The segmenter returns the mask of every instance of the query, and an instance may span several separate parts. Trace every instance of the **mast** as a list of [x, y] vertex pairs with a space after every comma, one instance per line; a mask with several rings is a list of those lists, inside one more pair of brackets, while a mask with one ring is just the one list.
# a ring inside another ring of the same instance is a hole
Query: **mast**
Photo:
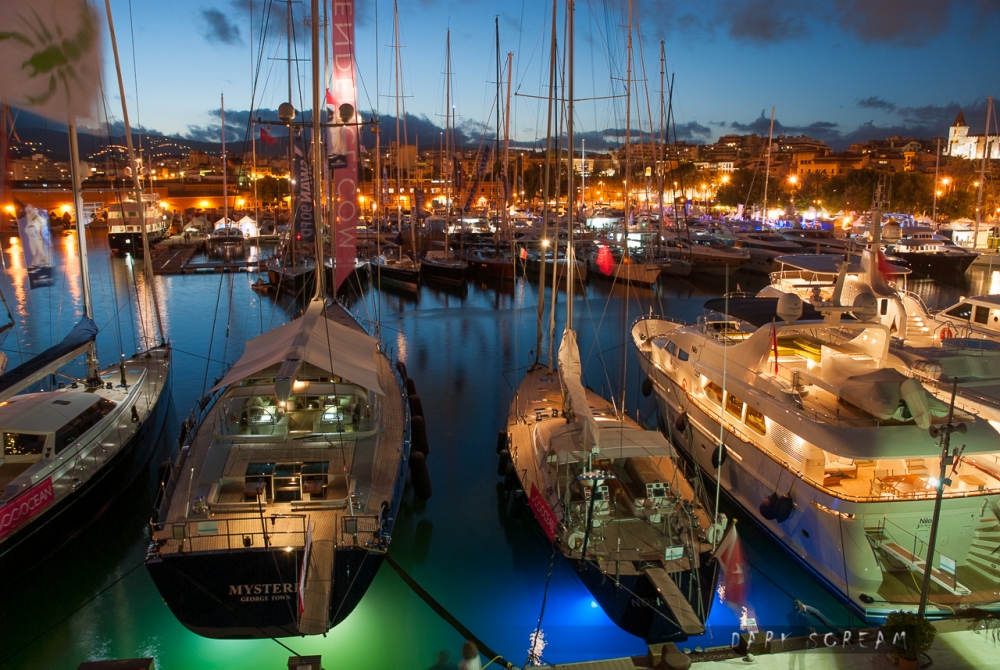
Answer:
[[508, 72], [507, 87], [504, 120], [504, 150], [502, 170], [503, 186], [504, 190], [503, 197], [504, 208], [502, 216], [502, 228], [508, 239], [512, 241], [514, 237], [510, 234], [509, 225], [509, 204], [508, 200], [509, 192], [509, 177], [508, 173], [509, 163], [509, 137], [510, 115], [511, 77], [513, 52], [508, 52], [508, 59], [507, 66]]
[[975, 229], [973, 241], [973, 248], [978, 247], [978, 233], [980, 228], [982, 207], [982, 201], [985, 179], [985, 170], [986, 164], [989, 159], [989, 133], [991, 114], [993, 107], [993, 99], [990, 95], [988, 99], [986, 125], [984, 136], [984, 148], [980, 171], [976, 210]]
[[399, 58], [399, 36], [398, 13], [398, 2], [394, 0], [394, 61], [395, 83], [395, 115], [396, 137], [396, 198], [397, 220], [397, 230], [401, 235], [402, 229], [402, 212], [401, 199], [402, 177], [402, 150], [400, 130], [400, 100], [401, 96], [399, 76], [400, 67]]
[[629, 0], [627, 7], [628, 12], [627, 27], [627, 64], [626, 87], [626, 111], [625, 164], [623, 190], [624, 195], [625, 231], [627, 235], [631, 217], [630, 204], [630, 177], [631, 163], [630, 132], [631, 110], [631, 76], [633, 61], [632, 27], [633, 1]]
[[[542, 245], [540, 251], [541, 258], [539, 280], [539, 295], [537, 309], [538, 322], [536, 334], [535, 363], [539, 362], [542, 341], [547, 258], [544, 242], [547, 238], [549, 214], [549, 195], [552, 158], [551, 152], [553, 116], [556, 94], [557, 31], [556, 26], [558, 0], [552, 0], [552, 16], [548, 99], [544, 181], [543, 186]], [[552, 353], [550, 345], [548, 352], [548, 368], [552, 370]], [[553, 296], [557, 292], [553, 289]]]
[[567, 0], [566, 6], [568, 30], [567, 53], [568, 64], [567, 68], [568, 74], [567, 79], [568, 95], [566, 121], [568, 154], [569, 160], [568, 171], [567, 215], [568, 231], [567, 254], [567, 303], [566, 330], [572, 330], [573, 320], [573, 299], [575, 259], [574, 232], [574, 225], [575, 181], [572, 176], [572, 165], [574, 141], [573, 132], [574, 97], [574, 26], [575, 0]]
[[313, 165], [312, 176], [313, 186], [312, 193], [315, 228], [314, 233], [316, 263], [314, 284], [315, 288], [314, 300], [319, 300], [325, 295], [323, 286], [325, 271], [323, 260], [322, 208], [324, 180], [322, 178], [323, 151], [321, 133], [320, 72], [319, 39], [319, 0], [311, 0], [312, 73], [313, 101], [312, 121]]
[[289, 218], [288, 237], [289, 259], [291, 266], [294, 267], [295, 257], [295, 196], [291, 181], [293, 173], [293, 131], [291, 122], [294, 117], [293, 90], [292, 65], [292, 55], [291, 50], [293, 26], [292, 17], [292, 0], [287, 0], [287, 25], [286, 48], [288, 89], [288, 104], [289, 108], [287, 120], [288, 128], [288, 158], [289, 180]]
[[[493, 194], [491, 200], [495, 203], [498, 199], [496, 191], [496, 166], [499, 153], [501, 125], [500, 98], [502, 82], [498, 14], [495, 18], [495, 41], [496, 63], [496, 119], [495, 140], [493, 150], [493, 160], [491, 160], [491, 183]], [[500, 235], [502, 238], [502, 230]]]
[[229, 223], [228, 210], [227, 155], [226, 151], [225, 128], [224, 92], [220, 97], [221, 127], [221, 145], [223, 178], [223, 218], [225, 227], [228, 231], [230, 227]]
[[[450, 150], [450, 116], [451, 112], [450, 91], [451, 71], [450, 48], [450, 27], [446, 33], [446, 105], [444, 143], [444, 155], [442, 159], [442, 177], [445, 181], [446, 195], [446, 222], [444, 227], [445, 239], [445, 251], [446, 257], [451, 257], [449, 230], [451, 223], [451, 202], [452, 196], [451, 187], [452, 183], [449, 175], [452, 165]], [[447, 169], [445, 158], [447, 157]]]
[[933, 194], [932, 218], [935, 224], [937, 222], [936, 218], [938, 190], [938, 178], [940, 158], [940, 139], [938, 137], [936, 147], [936, 155], [934, 179]]
[[654, 255], [658, 255], [661, 245], [663, 234], [663, 220], [664, 216], [663, 197], [664, 192], [663, 183], [666, 168], [664, 152], [665, 148], [665, 140], [664, 136], [665, 128], [665, 48], [664, 41], [660, 40], [660, 103], [659, 114], [660, 118], [659, 149], [659, 167], [657, 171], [658, 187], [658, 202], [659, 212], [656, 243], [654, 247]]
[[122, 107], [124, 129], [135, 195], [141, 223], [141, 234], [144, 257], [144, 269], [152, 297], [158, 333], [162, 345], [165, 341], [159, 302], [155, 286], [146, 225], [146, 209], [143, 201], [138, 171], [131, 134], [124, 86], [111, 9], [110, 0], [105, 0], [109, 29], [116, 68]]
[[[68, 123], [68, 128], [72, 189], [79, 249], [79, 255], [84, 316], [93, 320], [92, 292], [90, 283], [86, 234], [84, 224], [84, 211], [82, 198], [81, 179], [79, 172], [79, 153], [77, 131], [75, 118], [71, 117]], [[88, 345], [86, 353], [87, 377], [86, 385], [89, 389], [98, 387], [102, 384], [96, 349], [96, 341], [92, 340]]]
[[765, 181], [763, 199], [763, 206], [762, 221], [767, 222], [767, 198], [769, 174], [771, 156], [773, 132], [775, 106], [772, 106], [769, 133], [765, 174]]

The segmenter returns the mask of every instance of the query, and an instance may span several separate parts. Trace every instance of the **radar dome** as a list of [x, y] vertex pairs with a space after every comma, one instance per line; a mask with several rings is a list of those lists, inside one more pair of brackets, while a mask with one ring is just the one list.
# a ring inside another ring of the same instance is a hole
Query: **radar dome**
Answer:
[[777, 316], [787, 323], [795, 321], [801, 317], [803, 312], [803, 306], [801, 298], [797, 294], [791, 293], [784, 293], [778, 298], [776, 312]]
[[851, 313], [861, 321], [869, 321], [875, 319], [877, 315], [878, 307], [877, 298], [871, 293], [866, 291], [858, 294], [853, 301]]

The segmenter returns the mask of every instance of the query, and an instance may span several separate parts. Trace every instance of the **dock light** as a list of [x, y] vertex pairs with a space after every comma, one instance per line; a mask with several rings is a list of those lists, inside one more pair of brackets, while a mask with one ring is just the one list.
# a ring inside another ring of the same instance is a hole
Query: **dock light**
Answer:
[[[548, 239], [543, 239], [541, 243], [544, 248], [546, 248], [548, 247], [550, 243]], [[13, 237], [12, 240], [14, 239]]]

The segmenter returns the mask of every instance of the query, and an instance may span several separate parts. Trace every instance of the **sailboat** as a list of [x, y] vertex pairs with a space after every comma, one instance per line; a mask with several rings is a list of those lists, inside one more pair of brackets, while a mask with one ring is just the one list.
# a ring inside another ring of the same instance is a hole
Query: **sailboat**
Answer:
[[[11, 92], [24, 107], [58, 120], [67, 120], [83, 306], [83, 317], [62, 341], [0, 376], [0, 432], [3, 436], [0, 458], [0, 570], [9, 580], [63, 546], [116, 501], [141, 472], [147, 469], [165, 421], [171, 391], [171, 351], [164, 339], [149, 259], [147, 227], [139, 226], [161, 343], [100, 369], [95, 344], [98, 328], [94, 321], [81, 188], [75, 109], [67, 88], [65, 100], [41, 109], [30, 96]], [[93, 99], [99, 84], [99, 58], [96, 47], [75, 55], [82, 82], [92, 75], [93, 90], [81, 91], [78, 100]], [[86, 357], [86, 377], [80, 380], [58, 371], [82, 355]], [[70, 381], [52, 390], [35, 390], [45, 380], [58, 373]], [[122, 96], [125, 128], [130, 159], [135, 165], [124, 92]], [[87, 11], [76, 16], [80, 30], [97, 31]], [[143, 201], [137, 173], [132, 174], [137, 203]], [[67, 30], [74, 17], [58, 17], [59, 24]], [[109, 26], [117, 65], [117, 49], [109, 10]]]
[[[715, 571], [708, 561], [713, 548], [708, 533], [721, 534], [677, 464], [672, 446], [660, 432], [645, 430], [612, 403], [584, 386], [576, 334], [573, 328], [573, 211], [569, 208], [566, 321], [558, 354], [558, 371], [536, 360], [518, 387], [509, 412], [499, 466], [508, 495], [515, 499], [523, 496], [544, 533], [576, 571], [605, 613], [621, 628], [653, 644], [705, 633], [704, 622], [713, 599]], [[572, 147], [573, 73], [573, 4], [568, 1], [566, 12], [569, 40], [567, 138]], [[540, 276], [540, 296], [544, 296], [544, 262]], [[536, 349], [541, 347], [541, 306]], [[572, 179], [568, 201], [573, 202]]]
[[[431, 250], [427, 251], [421, 263], [421, 273], [428, 279], [461, 286], [465, 282], [468, 270], [468, 262], [456, 257], [451, 249], [450, 234], [453, 223], [452, 214], [452, 180], [445, 174], [441, 174], [446, 183], [447, 214], [442, 226], [444, 234], [444, 251]], [[451, 133], [451, 98], [450, 94], [451, 70], [450, 28], [446, 37], [446, 71], [445, 142], [442, 165], [451, 165], [453, 147]], [[429, 228], [433, 216], [428, 222]]]
[[[340, 304], [325, 304], [322, 272], [303, 316], [247, 342], [245, 352], [211, 391], [183, 445], [157, 516], [146, 566], [164, 601], [182, 624], [199, 635], [215, 638], [260, 638], [323, 634], [350, 615], [368, 589], [385, 557], [404, 490], [411, 446], [410, 413], [402, 364], [394, 365], [379, 341], [369, 335]], [[337, 129], [348, 135], [354, 162], [334, 171], [335, 191], [348, 199], [357, 180], [357, 125], [346, 124]], [[317, 21], [313, 21], [313, 161], [323, 161], [319, 107], [319, 54]], [[340, 107], [354, 106], [353, 71], [339, 74]], [[354, 253], [338, 246], [336, 278], [341, 283], [355, 268], [338, 265]], [[334, 56], [353, 64], [353, 38], [336, 44]], [[353, 36], [353, 11], [347, 12], [338, 30]], [[325, 187], [319, 180], [313, 205], [321, 213]], [[336, 237], [355, 222], [337, 216]], [[322, 267], [322, 246], [317, 246], [316, 267]], [[318, 16], [320, 2], [312, 0], [312, 16]]]

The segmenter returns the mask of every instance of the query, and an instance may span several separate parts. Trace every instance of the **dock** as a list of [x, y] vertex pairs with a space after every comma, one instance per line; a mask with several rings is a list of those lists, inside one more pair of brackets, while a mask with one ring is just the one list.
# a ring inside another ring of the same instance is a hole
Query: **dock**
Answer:
[[203, 247], [205, 239], [203, 236], [193, 236], [186, 240], [181, 235], [175, 235], [153, 246], [152, 254], [153, 275], [166, 275], [241, 272], [259, 272], [263, 268], [260, 260], [233, 259], [229, 260], [206, 260], [193, 261], [192, 259]]

